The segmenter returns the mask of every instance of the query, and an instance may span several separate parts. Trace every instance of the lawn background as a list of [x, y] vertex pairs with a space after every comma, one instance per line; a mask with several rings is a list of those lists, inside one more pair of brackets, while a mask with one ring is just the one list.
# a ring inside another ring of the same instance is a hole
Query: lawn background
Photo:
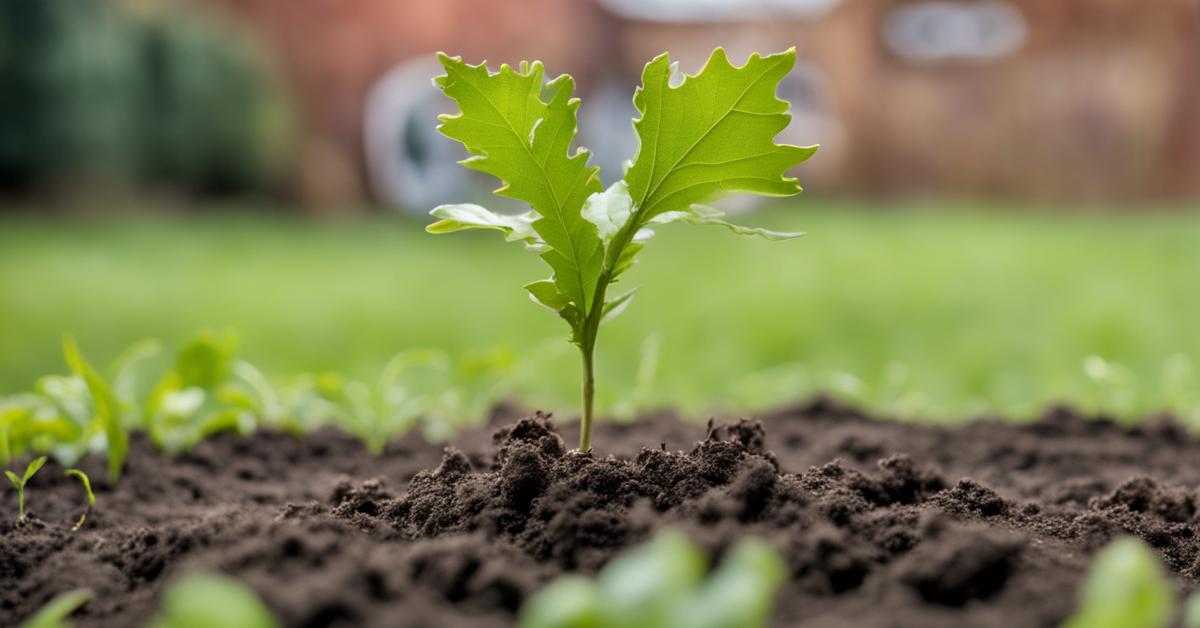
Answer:
[[[664, 227], [623, 284], [642, 287], [629, 310], [602, 331], [598, 359], [599, 402], [619, 415], [666, 405], [694, 414], [747, 412], [829, 390], [889, 414], [928, 420], [956, 420], [994, 411], [1027, 418], [1049, 402], [1065, 401], [1130, 417], [1169, 408], [1192, 417], [1200, 412], [1200, 222], [1194, 213], [1163, 211], [1080, 213], [943, 205], [878, 208], [805, 199], [746, 217], [742, 221], [809, 232], [808, 237], [784, 243], [740, 238], [722, 230], [688, 226]], [[332, 222], [284, 217], [263, 209], [212, 208], [183, 217], [146, 216], [57, 219], [28, 213], [0, 217], [0, 395], [28, 389], [40, 374], [66, 372], [58, 348], [62, 333], [74, 333], [89, 356], [102, 365], [139, 338], [156, 337], [173, 347], [199, 328], [234, 329], [241, 339], [241, 354], [281, 383], [302, 372], [335, 370], [371, 383], [391, 355], [406, 348], [441, 348], [462, 359], [490, 352], [515, 361], [510, 374], [523, 404], [574, 413], [579, 361], [560, 321], [530, 303], [520, 285], [548, 275], [540, 260], [491, 233], [433, 237], [422, 232], [422, 221], [385, 216]]]

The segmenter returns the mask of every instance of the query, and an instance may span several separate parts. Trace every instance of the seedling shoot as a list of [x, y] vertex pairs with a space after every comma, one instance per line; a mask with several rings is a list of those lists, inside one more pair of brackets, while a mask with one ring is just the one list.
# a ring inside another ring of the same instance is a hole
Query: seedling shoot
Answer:
[[795, 64], [795, 49], [763, 57], [754, 53], [741, 68], [730, 63], [723, 48], [715, 49], [701, 71], [672, 86], [673, 64], [665, 52], [647, 64], [633, 99], [640, 116], [632, 122], [641, 145], [622, 178], [605, 189], [585, 147], [572, 151], [579, 99], [573, 97], [574, 79], [565, 74], [546, 82], [541, 62], [521, 63], [518, 69], [505, 64], [494, 74], [483, 64], [471, 66], [458, 57], [438, 55], [446, 74], [434, 81], [459, 106], [460, 113], [440, 116], [440, 132], [464, 145], [471, 155], [460, 164], [494, 176], [502, 182], [496, 194], [528, 203], [530, 210], [520, 215], [503, 215], [474, 204], [441, 205], [431, 212], [439, 220], [426, 228], [434, 235], [469, 229], [494, 229], [540, 255], [552, 270], [552, 277], [525, 285], [532, 299], [566, 320], [582, 360], [580, 451], [590, 450], [595, 387], [594, 361], [600, 324], [623, 311], [635, 292], [610, 293], [659, 225], [675, 222], [722, 226], [738, 234], [778, 240], [803, 235], [735, 225], [724, 220], [722, 211], [703, 205], [734, 192], [786, 197], [802, 191], [796, 180], [785, 175], [791, 168], [811, 157], [817, 148], [776, 144], [773, 138], [789, 125], [788, 103], [775, 95], [778, 85]]
[[23, 522], [26, 516], [25, 509], [24, 490], [29, 480], [40, 470], [47, 460], [47, 456], [41, 456], [31, 461], [27, 466], [22, 476], [18, 476], [13, 472], [9, 470], [5, 470], [5, 474], [16, 489], [18, 493], [19, 515], [18, 522]]
[[72, 531], [78, 531], [85, 522], [87, 516], [91, 511], [95, 504], [95, 499], [88, 476], [82, 471], [78, 469], [68, 469], [65, 473], [66, 475], [78, 478], [84, 489], [86, 497], [86, 507], [84, 512], [72, 528]]

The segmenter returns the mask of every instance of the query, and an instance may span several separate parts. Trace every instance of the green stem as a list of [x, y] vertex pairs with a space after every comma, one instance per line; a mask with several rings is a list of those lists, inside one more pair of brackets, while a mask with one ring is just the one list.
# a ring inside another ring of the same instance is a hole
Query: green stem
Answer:
[[582, 408], [579, 451], [584, 452], [590, 451], [590, 441], [593, 417], [594, 399], [594, 377], [593, 366], [594, 346], [589, 343], [587, 347], [581, 346], [582, 365], [583, 369], [582, 394]]
[[19, 512], [19, 516], [18, 521], [25, 521], [24, 500], [23, 488], [18, 488]]
[[607, 288], [612, 280], [613, 270], [626, 246], [630, 243], [640, 224], [639, 214], [635, 213], [621, 230], [617, 233], [609, 247], [604, 266], [597, 283], [591, 306], [583, 323], [578, 343], [581, 352], [583, 369], [581, 429], [579, 451], [584, 452], [590, 451], [590, 446], [594, 404], [594, 350], [599, 328], [602, 318]]

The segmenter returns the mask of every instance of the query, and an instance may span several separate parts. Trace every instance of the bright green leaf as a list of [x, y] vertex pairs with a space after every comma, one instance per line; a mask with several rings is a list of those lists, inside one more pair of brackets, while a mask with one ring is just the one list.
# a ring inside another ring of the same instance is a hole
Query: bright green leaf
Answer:
[[602, 618], [603, 609], [596, 586], [589, 580], [579, 577], [568, 576], [559, 579], [540, 591], [523, 606], [520, 615], [519, 628], [605, 628]]
[[774, 137], [789, 124], [788, 103], [775, 96], [778, 85], [795, 64], [795, 49], [764, 57], [754, 54], [741, 68], [731, 65], [724, 50], [717, 47], [700, 73], [686, 77], [678, 87], [671, 87], [671, 64], [668, 54], [661, 55], [645, 66], [643, 81], [633, 100], [641, 116], [634, 124], [640, 141], [639, 153], [624, 177], [643, 223], [666, 211], [680, 211], [730, 193], [743, 192], [773, 196], [787, 196], [801, 191], [796, 180], [784, 176], [789, 169], [809, 158], [817, 148], [774, 144]]
[[1141, 541], [1132, 537], [1125, 537], [1112, 542], [1097, 555], [1090, 568], [1081, 592], [1079, 611], [1064, 624], [1063, 628], [1163, 628], [1169, 625], [1173, 616], [1176, 594], [1155, 553]]
[[10, 470], [5, 470], [5, 476], [9, 479], [13, 486], [19, 490], [23, 490], [23, 483], [20, 477]]
[[252, 590], [237, 580], [215, 574], [199, 573], [185, 576], [171, 584], [163, 594], [160, 614], [149, 624], [150, 628], [209, 628], [219, 626], [246, 628], [275, 628], [280, 624]]
[[724, 559], [692, 602], [681, 613], [681, 621], [675, 624], [679, 628], [754, 628], [767, 626], [777, 591], [787, 576], [786, 565], [773, 548], [758, 540], [747, 540], [736, 545]]
[[560, 291], [583, 312], [587, 312], [600, 274], [604, 254], [595, 226], [580, 215], [583, 204], [591, 194], [602, 190], [596, 167], [587, 166], [588, 156], [586, 149], [570, 154], [575, 134], [578, 99], [573, 98], [574, 80], [565, 74], [545, 84], [542, 63], [522, 64], [518, 71], [505, 64], [493, 75], [484, 64], [473, 66], [440, 53], [439, 58], [447, 74], [435, 79], [446, 95], [458, 102], [460, 114], [440, 116], [442, 133], [462, 143], [473, 156], [463, 161], [463, 165], [495, 176], [504, 183], [495, 193], [528, 203], [540, 217], [531, 225], [549, 248], [541, 257], [554, 269], [554, 280]]
[[81, 470], [72, 468], [65, 471], [66, 475], [78, 478], [84, 488], [86, 495], [89, 507], [95, 506], [95, 499], [88, 476]]
[[667, 531], [657, 535], [650, 543], [616, 558], [607, 565], [598, 578], [608, 626], [666, 626], [669, 619], [703, 579], [707, 567], [705, 555], [679, 532]]
[[178, 352], [176, 360], [176, 369], [180, 378], [180, 386], [185, 389], [194, 387], [212, 389], [225, 381], [231, 371], [237, 344], [237, 337], [229, 331], [219, 337], [215, 332], [206, 330], [191, 338]]
[[31, 461], [26, 468], [22, 480], [22, 484], [25, 484], [43, 467], [47, 460], [47, 456], [41, 456]]
[[20, 628], [68, 628], [72, 625], [66, 620], [72, 613], [90, 601], [93, 595], [91, 591], [86, 589], [76, 589], [56, 596], [22, 624]]
[[92, 398], [94, 418], [103, 428], [107, 439], [108, 471], [109, 483], [115, 483], [119, 477], [128, 451], [128, 434], [121, 420], [121, 409], [109, 386], [102, 376], [85, 360], [72, 337], [66, 336], [63, 345], [66, 360], [73, 373], [84, 380]]
[[540, 280], [526, 285], [525, 287], [533, 301], [553, 311], [569, 323], [574, 333], [582, 324], [582, 317], [579, 311], [569, 299], [559, 291], [555, 283], [551, 280]]

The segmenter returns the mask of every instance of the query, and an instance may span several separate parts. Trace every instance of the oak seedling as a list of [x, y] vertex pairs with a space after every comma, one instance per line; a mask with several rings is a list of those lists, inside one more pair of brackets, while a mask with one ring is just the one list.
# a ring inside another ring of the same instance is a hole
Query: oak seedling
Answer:
[[776, 144], [773, 138], [789, 125], [788, 103], [776, 96], [776, 89], [795, 64], [795, 49], [767, 56], [752, 55], [741, 68], [730, 63], [723, 48], [716, 48], [701, 71], [673, 84], [674, 66], [666, 53], [647, 63], [633, 100], [640, 117], [632, 122], [641, 145], [621, 179], [605, 190], [585, 148], [572, 151], [579, 99], [573, 97], [574, 79], [565, 74], [546, 82], [541, 62], [504, 65], [494, 74], [484, 64], [468, 65], [460, 57], [438, 56], [446, 73], [434, 81], [459, 107], [460, 113], [440, 116], [440, 132], [464, 145], [471, 155], [460, 164], [494, 176], [503, 183], [496, 194], [528, 203], [530, 210], [520, 215], [503, 215], [474, 204], [441, 205], [431, 212], [439, 220], [426, 228], [437, 235], [468, 229], [491, 229], [539, 254], [553, 272], [552, 277], [525, 285], [532, 299], [566, 320], [582, 359], [580, 451], [589, 451], [594, 399], [594, 360], [600, 323], [622, 312], [634, 295], [634, 289], [613, 296], [609, 290], [631, 266], [656, 227], [674, 222], [720, 226], [739, 234], [779, 240], [802, 236], [727, 223], [721, 211], [704, 205], [732, 192], [785, 197], [802, 191], [796, 180], [784, 174], [810, 157], [818, 148]]

